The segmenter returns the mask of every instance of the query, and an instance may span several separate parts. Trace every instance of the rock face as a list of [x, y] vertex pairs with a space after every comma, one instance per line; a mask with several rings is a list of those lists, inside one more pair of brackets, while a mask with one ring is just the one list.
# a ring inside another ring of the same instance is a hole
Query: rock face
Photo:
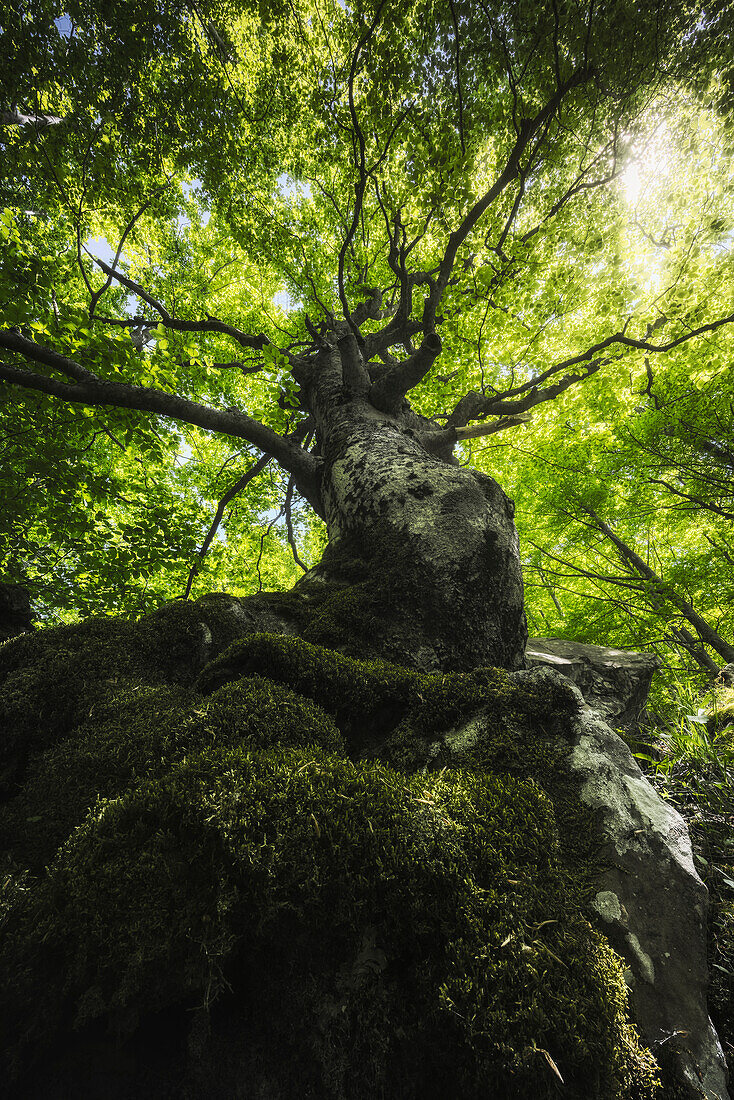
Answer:
[[12, 584], [0, 583], [0, 643], [25, 631], [33, 629], [33, 618], [28, 591], [23, 586]]
[[543, 666], [555, 669], [573, 682], [580, 690], [586, 702], [611, 726], [629, 728], [636, 724], [644, 707], [653, 675], [661, 663], [656, 654], [603, 647], [555, 638], [529, 638], [526, 650], [526, 662], [529, 667]]
[[[605, 865], [593, 903], [598, 926], [625, 960], [634, 1018], [643, 1038], [663, 1066], [668, 1068], [685, 1097], [724, 1100], [728, 1097], [725, 1059], [705, 1006], [708, 983], [706, 940], [707, 890], [695, 870], [688, 830], [683, 818], [660, 798], [641, 772], [625, 743], [586, 705], [576, 720], [569, 763], [571, 771], [581, 782], [581, 800], [595, 811], [605, 846], [602, 858]], [[553, 682], [558, 676], [547, 668], [529, 674]]]
[[587, 707], [579, 718], [575, 745], [570, 760], [571, 771], [582, 781], [581, 799], [599, 813], [599, 824], [606, 842], [608, 861], [593, 903], [603, 932], [627, 962], [633, 1012], [640, 1032], [662, 1065], [671, 1064], [687, 1096], [718, 1100], [728, 1097], [724, 1055], [706, 1009], [707, 980], [706, 941], [707, 890], [694, 868], [690, 839], [684, 819], [670, 806], [662, 801], [641, 772], [627, 746]]

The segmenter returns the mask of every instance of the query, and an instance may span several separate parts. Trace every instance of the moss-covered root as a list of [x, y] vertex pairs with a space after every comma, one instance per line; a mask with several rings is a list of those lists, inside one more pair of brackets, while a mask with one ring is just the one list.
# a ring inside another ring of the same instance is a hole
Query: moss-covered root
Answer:
[[421, 673], [377, 659], [358, 660], [295, 637], [255, 633], [234, 643], [200, 673], [195, 687], [206, 694], [230, 682], [256, 674], [277, 681], [310, 698], [331, 715], [347, 740], [347, 749], [352, 757], [378, 754], [403, 770], [412, 771], [424, 766], [431, 743], [481, 709], [492, 712], [497, 729], [508, 719], [519, 721], [526, 733], [534, 733], [541, 726], [556, 731], [568, 725], [567, 719], [578, 710], [578, 698], [571, 687], [514, 681], [503, 669], [479, 668], [467, 673]]
[[[563, 1095], [578, 1100], [639, 1100], [655, 1096], [654, 1062], [638, 1043], [625, 1015], [625, 991], [619, 961], [585, 921], [573, 886], [559, 864], [551, 804], [532, 781], [454, 773], [410, 778], [377, 764], [355, 765], [320, 749], [209, 747], [113, 801], [99, 803], [70, 838], [46, 876], [36, 883], [7, 882], [10, 901], [0, 962], [5, 976], [2, 1011], [6, 1066], [22, 1069], [23, 1049], [65, 1029], [102, 1022], [114, 1033], [129, 1034], [140, 1020], [171, 1005], [208, 1006], [222, 993], [211, 1039], [195, 1028], [184, 1070], [169, 1067], [171, 1095], [231, 1097], [235, 1081], [249, 1084], [248, 1095], [347, 1100], [556, 1096], [563, 1076]], [[153, 1096], [150, 1085], [129, 1063], [130, 1096]], [[63, 1081], [65, 1063], [80, 1073], [69, 1038], [53, 1072]], [[244, 1042], [217, 1044], [233, 1017], [245, 1028]], [[45, 1070], [20, 1079], [47, 1096]]]

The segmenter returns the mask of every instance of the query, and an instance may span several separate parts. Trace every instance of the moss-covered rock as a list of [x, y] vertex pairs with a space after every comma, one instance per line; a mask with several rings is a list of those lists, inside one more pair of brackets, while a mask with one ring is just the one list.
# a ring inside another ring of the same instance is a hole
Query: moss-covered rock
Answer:
[[114, 799], [137, 784], [165, 774], [172, 765], [203, 749], [240, 747], [261, 748], [288, 745], [300, 747], [316, 744], [332, 751], [343, 751], [343, 741], [331, 718], [310, 700], [258, 675], [222, 687], [206, 698], [180, 685], [153, 686], [137, 683], [125, 684], [118, 693], [94, 705], [91, 715], [68, 736], [34, 757], [19, 796], [0, 808], [0, 845], [17, 861], [34, 869], [42, 869], [98, 799]]
[[95, 712], [96, 707], [137, 685], [190, 684], [205, 664], [243, 632], [241, 624], [232, 612], [239, 601], [208, 596], [191, 604], [175, 602], [137, 622], [111, 618], [92, 619], [75, 626], [66, 626], [23, 635], [0, 646], [0, 799], [8, 797], [22, 777], [29, 758], [60, 739]]
[[734, 786], [713, 779], [709, 788], [713, 796], [710, 803], [699, 805], [691, 815], [690, 825], [697, 868], [708, 888], [710, 900], [708, 919], [708, 951], [710, 971], [709, 1007], [712, 1019], [721, 1039], [729, 1070], [730, 1076], [734, 1076], [734, 826]]
[[[238, 642], [192, 680], [189, 656], [146, 674], [133, 631], [117, 624], [123, 643], [116, 683], [102, 644], [89, 696], [80, 689], [61, 720], [50, 706], [54, 737], [37, 733], [24, 784], [4, 808], [0, 822], [11, 857], [6, 866], [0, 965], [7, 978], [0, 1006], [5, 1063], [17, 1076], [19, 1094], [62, 1095], [66, 1081], [82, 1096], [255, 1096], [332, 1098], [336, 1100], [556, 1096], [563, 1076], [565, 1096], [617, 1100], [655, 1096], [655, 1064], [629, 1024], [620, 960], [583, 916], [590, 855], [558, 837], [588, 818], [560, 777], [563, 717], [577, 705], [572, 692], [545, 700], [536, 684], [488, 668], [466, 674], [422, 675], [378, 661], [361, 662], [293, 638], [257, 634]], [[106, 637], [87, 626], [76, 648], [72, 630], [41, 650], [43, 666], [60, 678], [86, 640]], [[6, 675], [12, 704], [21, 708], [21, 685], [39, 723], [41, 671], [20, 663]], [[155, 1085], [144, 1037], [164, 1016], [177, 1039]], [[131, 1055], [109, 1078], [127, 1082], [112, 1094], [92, 1084], [85, 1063], [103, 1064], [118, 1040]], [[460, 772], [451, 767], [452, 743], [471, 737], [473, 721], [483, 723], [476, 753]], [[45, 1049], [47, 1058], [33, 1076], [26, 1058]]]
[[14, 907], [2, 960], [15, 989], [12, 1016], [4, 1021], [4, 1035], [58, 1026], [70, 1011], [76, 1027], [103, 1016], [125, 1032], [145, 1014], [182, 1000], [206, 1004], [230, 984], [245, 1000], [259, 997], [248, 981], [250, 958], [279, 957], [283, 1019], [261, 1025], [274, 1041], [287, 1023], [293, 1055], [289, 1095], [297, 1096], [304, 1069], [316, 1060], [313, 1095], [358, 1097], [440, 1095], [526, 1095], [532, 1081], [540, 1095], [553, 1095], [551, 1061], [562, 1071], [570, 1095], [608, 1097], [651, 1093], [652, 1068], [625, 1019], [622, 974], [615, 956], [584, 920], [572, 882], [559, 863], [551, 805], [534, 783], [493, 776], [406, 777], [378, 765], [355, 765], [316, 749], [238, 750], [208, 749], [116, 800], [99, 803], [65, 845], [45, 878]]

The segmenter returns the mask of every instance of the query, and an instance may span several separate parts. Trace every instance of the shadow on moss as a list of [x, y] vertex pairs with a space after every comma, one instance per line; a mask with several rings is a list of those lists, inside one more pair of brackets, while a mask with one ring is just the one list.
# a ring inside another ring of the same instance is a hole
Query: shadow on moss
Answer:
[[[122, 646], [113, 679], [102, 631], [87, 627], [99, 658], [61, 718], [36, 698], [45, 674], [74, 664], [73, 635], [55, 633], [39, 667], [19, 662], [6, 681], [5, 706], [20, 708], [20, 686], [26, 686], [32, 753], [24, 784], [3, 811], [1, 824], [14, 860], [7, 865], [0, 964], [7, 978], [0, 1008], [6, 1067], [17, 1073], [19, 1095], [62, 1096], [65, 1083], [80, 1096], [233, 1096], [313, 1097], [337, 1100], [557, 1096], [563, 1075], [563, 1095], [581, 1100], [641, 1100], [655, 1096], [655, 1065], [627, 1020], [625, 988], [618, 958], [584, 918], [584, 862], [559, 837], [575, 819], [573, 792], [556, 784], [564, 752], [563, 727], [576, 704], [572, 693], [550, 701], [532, 681], [487, 668], [462, 675], [421, 675], [377, 661], [361, 662], [292, 638], [256, 634], [236, 644], [192, 680], [194, 639], [155, 682], [145, 682], [145, 652], [124, 623], [106, 627]], [[141, 1051], [150, 1021], [167, 1019], [179, 1037], [156, 1085]], [[115, 1050], [117, 1061], [98, 1091], [79, 1066], [107, 1064]], [[33, 1075], [24, 1058], [43, 1050], [56, 1052]], [[470, 766], [456, 771], [451, 756], [458, 736]]]

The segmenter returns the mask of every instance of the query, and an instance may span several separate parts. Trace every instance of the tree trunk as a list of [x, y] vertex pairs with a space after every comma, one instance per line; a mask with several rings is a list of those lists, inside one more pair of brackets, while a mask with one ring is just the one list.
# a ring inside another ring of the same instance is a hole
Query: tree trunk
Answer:
[[379, 656], [407, 666], [429, 670], [465, 670], [485, 664], [514, 670], [524, 667], [524, 649], [527, 638], [518, 537], [513, 520], [514, 506], [492, 478], [457, 465], [450, 454], [430, 454], [420, 436], [438, 426], [416, 415], [404, 400], [396, 414], [377, 411], [364, 394], [345, 392], [340, 364], [319, 372], [311, 396], [324, 464], [321, 490], [329, 544], [322, 561], [293, 590], [306, 598], [330, 588], [340, 609], [341, 641], [333, 632], [327, 642], [349, 652]]
[[599, 531], [609, 538], [618, 551], [623, 560], [630, 564], [637, 573], [653, 584], [655, 593], [668, 600], [696, 630], [702, 642], [708, 645], [727, 662], [734, 661], [734, 647], [723, 638], [695, 609], [690, 603], [660, 577], [653, 570], [628, 544], [623, 541], [602, 518], [587, 505], [585, 510]]

